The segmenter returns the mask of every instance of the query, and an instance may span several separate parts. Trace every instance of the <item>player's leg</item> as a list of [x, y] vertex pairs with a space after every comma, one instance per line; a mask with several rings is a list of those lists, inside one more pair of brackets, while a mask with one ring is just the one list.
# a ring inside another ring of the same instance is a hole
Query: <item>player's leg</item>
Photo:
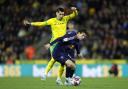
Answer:
[[48, 63], [48, 65], [47, 65], [44, 73], [41, 78], [41, 80], [46, 80], [46, 78], [48, 74], [48, 73], [51, 69], [56, 61], [52, 58], [51, 59]]
[[47, 66], [45, 70], [45, 74], [47, 75], [50, 70], [53, 66], [56, 61], [53, 59], [53, 56], [50, 61], [49, 61]]
[[42, 76], [41, 80], [46, 80], [46, 78], [48, 74], [48, 73], [51, 69], [56, 61], [54, 59], [52, 56], [52, 53], [54, 49], [55, 45], [54, 45], [50, 47], [50, 51], [51, 57], [50, 61], [49, 61], [47, 66], [46, 67], [45, 72]]
[[60, 80], [64, 71], [64, 65], [60, 65], [58, 73], [58, 77]]
[[[70, 59], [67, 52], [66, 53], [62, 51], [64, 50], [59, 49], [55, 49], [53, 53], [53, 58], [57, 61], [63, 65], [67, 65], [65, 66], [69, 68], [69, 73], [68, 71], [67, 73], [66, 71], [66, 75], [68, 75], [67, 78], [68, 78], [73, 74], [71, 73], [70, 73], [71, 70], [75, 69], [75, 63], [74, 63], [70, 60], [68, 59]], [[70, 83], [71, 85], [71, 82]], [[68, 84], [69, 84], [69, 83], [68, 82]]]
[[[66, 68], [67, 70], [66, 70], [66, 81], [65, 81], [65, 85], [72, 85], [71, 80], [75, 70], [75, 63], [68, 59], [67, 59], [67, 56], [64, 55], [62, 55], [61, 57], [58, 58], [58, 57], [54, 58], [57, 59], [58, 62], [60, 62], [62, 65], [66, 65]], [[59, 85], [61, 85], [60, 83]], [[63, 57], [62, 56], [63, 56]]]
[[60, 65], [58, 73], [58, 78], [57, 76], [56, 83], [59, 85], [63, 85], [61, 78], [64, 71], [64, 65]]
[[65, 85], [72, 85], [71, 80], [73, 75], [75, 71], [75, 63], [73, 61], [69, 60], [68, 60], [65, 62], [66, 66], [66, 78]]
[[73, 60], [68, 60], [67, 59], [66, 64], [71, 65], [72, 65], [72, 67], [68, 66], [66, 68], [66, 72], [70, 72], [70, 74], [66, 76], [72, 78], [76, 68], [75, 61]]
[[64, 63], [66, 64], [66, 76], [72, 78], [73, 75], [75, 71], [76, 65], [75, 64], [72, 60], [68, 60]]
[[[60, 65], [58, 73], [58, 76], [56, 82], [58, 85], [63, 85], [61, 78], [64, 70], [64, 65]], [[50, 48], [51, 55], [52, 55], [54, 51], [54, 47], [55, 48], [57, 44], [55, 44], [51, 47]], [[55, 53], [55, 55], [57, 54], [59, 53]]]
[[71, 59], [68, 55], [68, 53], [62, 52], [59, 50], [57, 50], [61, 52], [58, 52], [57, 56], [54, 52], [53, 56], [55, 60], [56, 58], [56, 62], [57, 61], [63, 65], [66, 65], [66, 68], [69, 70], [66, 70], [66, 85], [72, 85], [71, 82], [71, 78], [74, 72], [75, 68], [75, 63], [71, 60], [69, 59]]

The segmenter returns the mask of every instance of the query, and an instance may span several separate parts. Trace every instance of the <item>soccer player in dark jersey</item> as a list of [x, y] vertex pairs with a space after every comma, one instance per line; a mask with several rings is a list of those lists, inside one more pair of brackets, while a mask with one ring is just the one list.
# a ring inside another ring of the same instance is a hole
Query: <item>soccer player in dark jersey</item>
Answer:
[[74, 55], [76, 50], [78, 56], [80, 52], [80, 43], [79, 41], [84, 39], [86, 36], [87, 35], [83, 32], [80, 33], [79, 31], [78, 33], [74, 31], [67, 31], [66, 35], [64, 35], [64, 36], [57, 39], [50, 43], [51, 46], [55, 44], [57, 45], [54, 47], [52, 55], [54, 59], [60, 63], [62, 64], [60, 65], [65, 65], [66, 67], [66, 78], [65, 85], [72, 85], [71, 83], [71, 79], [74, 73], [75, 69], [75, 59], [74, 61], [75, 55]]

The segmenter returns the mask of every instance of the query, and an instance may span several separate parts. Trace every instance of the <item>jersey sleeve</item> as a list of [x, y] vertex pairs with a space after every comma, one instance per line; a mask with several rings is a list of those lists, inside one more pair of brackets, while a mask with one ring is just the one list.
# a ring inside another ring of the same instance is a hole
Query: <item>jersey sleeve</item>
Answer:
[[76, 43], [75, 42], [75, 47], [77, 54], [80, 54], [80, 51], [81, 45], [78, 39]]
[[31, 25], [34, 26], [45, 26], [53, 24], [52, 23], [52, 19], [49, 19], [49, 20], [41, 22], [31, 22]]
[[65, 18], [67, 21], [77, 16], [78, 15], [78, 11], [77, 10], [73, 11], [70, 15], [65, 16]]

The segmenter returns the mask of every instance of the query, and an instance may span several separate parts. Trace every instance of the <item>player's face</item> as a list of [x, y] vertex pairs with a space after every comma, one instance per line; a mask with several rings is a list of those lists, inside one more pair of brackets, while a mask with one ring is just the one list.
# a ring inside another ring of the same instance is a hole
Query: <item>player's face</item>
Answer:
[[56, 12], [56, 15], [59, 20], [61, 20], [64, 16], [64, 12], [58, 11], [60, 12]]
[[86, 36], [86, 34], [84, 33], [79, 33], [78, 32], [77, 37], [79, 40], [83, 40]]

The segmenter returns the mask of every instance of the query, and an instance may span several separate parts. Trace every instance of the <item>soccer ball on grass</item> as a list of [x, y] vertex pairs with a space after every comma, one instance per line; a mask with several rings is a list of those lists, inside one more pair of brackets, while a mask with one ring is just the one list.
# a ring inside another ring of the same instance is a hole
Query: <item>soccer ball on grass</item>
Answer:
[[77, 86], [79, 86], [81, 82], [81, 78], [78, 76], [74, 76], [71, 81], [72, 83], [72, 85]]

